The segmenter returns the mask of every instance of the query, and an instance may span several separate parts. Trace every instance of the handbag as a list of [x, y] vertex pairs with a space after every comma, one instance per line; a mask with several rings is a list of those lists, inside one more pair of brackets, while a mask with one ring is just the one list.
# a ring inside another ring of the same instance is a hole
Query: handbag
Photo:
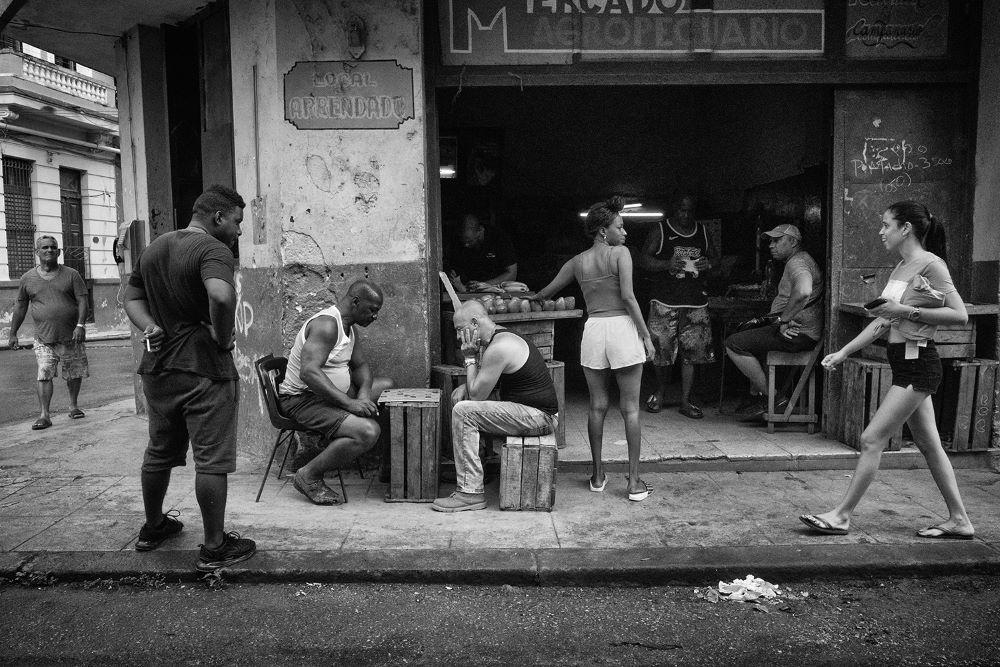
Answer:
[[[770, 314], [755, 317], [737, 324], [735, 330], [737, 333], [751, 330], [771, 325], [778, 323], [781, 313], [768, 313]], [[823, 293], [821, 289], [820, 293], [808, 301], [802, 309], [804, 311], [817, 303], [822, 299]]]

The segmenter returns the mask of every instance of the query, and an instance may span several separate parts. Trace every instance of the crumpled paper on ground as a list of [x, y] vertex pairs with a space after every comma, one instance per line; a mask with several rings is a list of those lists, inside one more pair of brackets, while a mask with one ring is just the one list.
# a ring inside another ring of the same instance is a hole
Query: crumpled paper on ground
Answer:
[[774, 598], [781, 594], [779, 587], [749, 573], [745, 579], [734, 579], [730, 584], [719, 580], [718, 589], [721, 598], [733, 601], [753, 601], [761, 598], [768, 599]]

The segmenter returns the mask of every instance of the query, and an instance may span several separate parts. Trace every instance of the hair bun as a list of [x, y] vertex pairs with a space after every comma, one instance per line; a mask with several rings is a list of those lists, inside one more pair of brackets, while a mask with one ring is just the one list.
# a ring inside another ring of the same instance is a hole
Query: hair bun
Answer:
[[606, 202], [606, 207], [610, 210], [616, 213], [621, 212], [624, 208], [625, 201], [622, 197], [617, 195], [609, 198]]

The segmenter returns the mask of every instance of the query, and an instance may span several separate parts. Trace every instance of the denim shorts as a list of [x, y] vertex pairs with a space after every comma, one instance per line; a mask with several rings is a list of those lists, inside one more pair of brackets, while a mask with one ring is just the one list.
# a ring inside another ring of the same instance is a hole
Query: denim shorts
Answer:
[[919, 354], [916, 359], [905, 359], [905, 343], [888, 343], [887, 348], [887, 358], [892, 371], [892, 385], [906, 388], [912, 385], [914, 390], [923, 393], [934, 394], [939, 386], [942, 378], [942, 367], [939, 355], [933, 341], [928, 341], [927, 346], [918, 348]]

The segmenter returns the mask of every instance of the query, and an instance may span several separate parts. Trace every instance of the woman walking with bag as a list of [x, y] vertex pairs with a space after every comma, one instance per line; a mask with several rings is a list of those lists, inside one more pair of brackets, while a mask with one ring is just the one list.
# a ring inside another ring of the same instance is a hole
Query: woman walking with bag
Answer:
[[892, 433], [906, 422], [917, 446], [926, 459], [933, 478], [945, 501], [949, 514], [947, 521], [918, 531], [917, 536], [933, 539], [973, 539], [974, 531], [961, 498], [952, 466], [942, 446], [937, 430], [931, 397], [938, 387], [942, 375], [940, 359], [934, 345], [933, 337], [938, 325], [964, 324], [968, 317], [963, 301], [955, 289], [945, 261], [945, 234], [942, 226], [922, 204], [904, 200], [890, 206], [883, 214], [879, 235], [886, 249], [899, 253], [901, 260], [894, 269], [880, 299], [865, 305], [877, 317], [857, 337], [838, 351], [825, 357], [821, 364], [830, 371], [849, 356], [888, 332], [887, 356], [892, 371], [893, 385], [861, 436], [859, 460], [846, 494], [834, 509], [822, 514], [800, 516], [800, 520], [817, 533], [844, 535], [848, 533], [852, 513], [873, 480], [879, 466], [881, 454]]
[[633, 269], [631, 255], [624, 246], [626, 235], [620, 213], [625, 205], [620, 196], [591, 207], [585, 221], [586, 233], [593, 238], [593, 246], [565, 263], [552, 282], [536, 294], [535, 300], [548, 299], [575, 279], [581, 286], [588, 314], [581, 345], [581, 361], [589, 392], [588, 434], [591, 448], [593, 469], [589, 484], [592, 492], [603, 492], [607, 481], [602, 462], [603, 429], [609, 402], [607, 381], [613, 375], [619, 387], [619, 406], [625, 425], [629, 461], [628, 498], [632, 501], [641, 501], [648, 497], [653, 488], [639, 477], [641, 429], [639, 418], [639, 399], [643, 363], [653, 355], [653, 345], [633, 290]]

